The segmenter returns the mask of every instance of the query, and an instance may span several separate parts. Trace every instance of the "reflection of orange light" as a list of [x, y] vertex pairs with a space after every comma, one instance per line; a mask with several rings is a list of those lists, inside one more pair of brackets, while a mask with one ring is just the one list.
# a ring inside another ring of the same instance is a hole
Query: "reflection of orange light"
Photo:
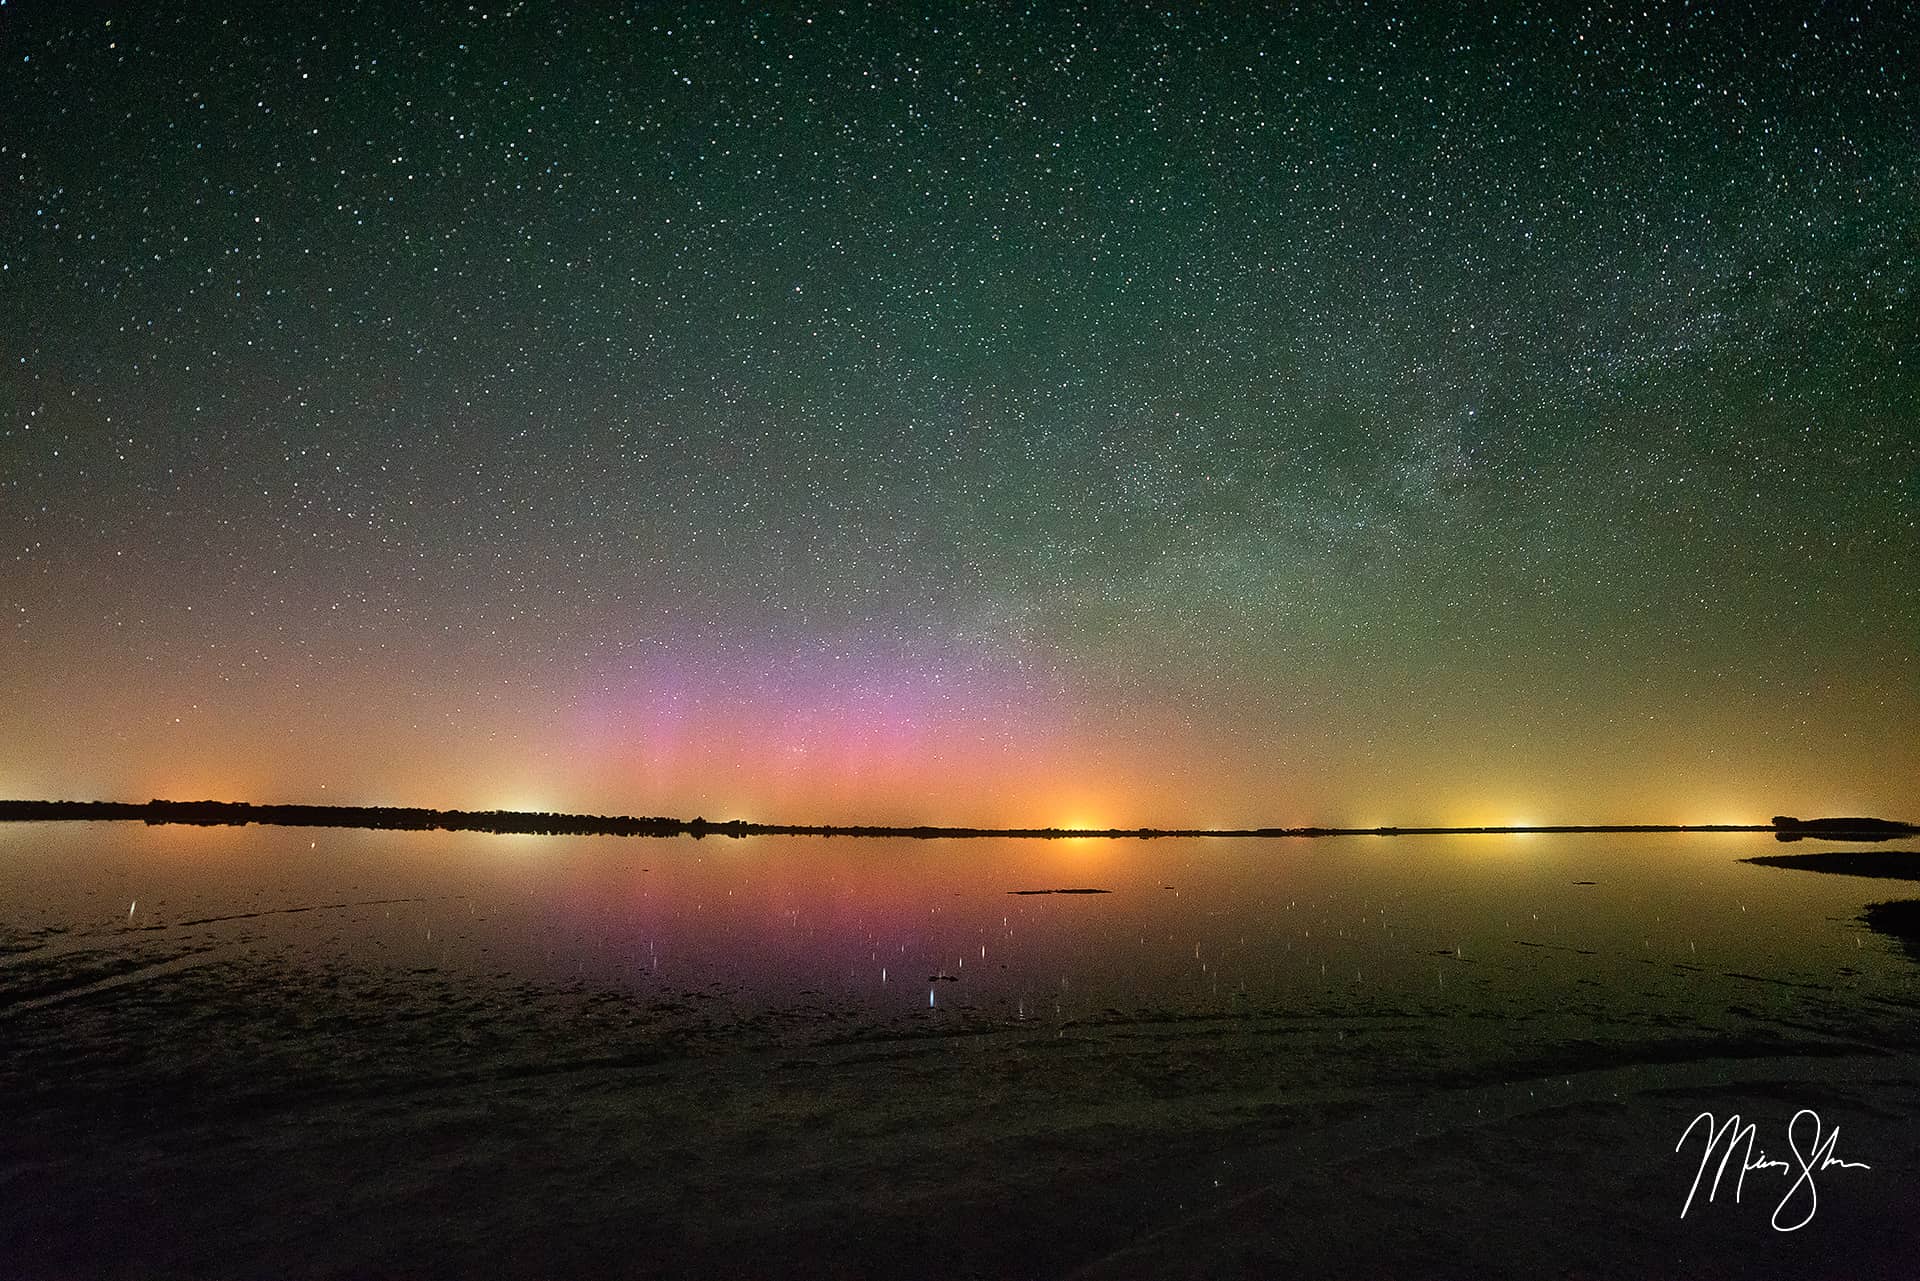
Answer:
[[[1053, 818], [1048, 825], [1058, 830], [1074, 832], [1099, 831], [1107, 830], [1111, 822], [1102, 814], [1106, 807], [1096, 799], [1082, 795], [1058, 804]], [[1059, 838], [1051, 843], [1065, 851], [1069, 848], [1076, 861], [1104, 843], [1103, 838], [1082, 836]]]
[[489, 847], [513, 854], [547, 854], [557, 852], [558, 847], [553, 844], [552, 838], [536, 833], [487, 833]]

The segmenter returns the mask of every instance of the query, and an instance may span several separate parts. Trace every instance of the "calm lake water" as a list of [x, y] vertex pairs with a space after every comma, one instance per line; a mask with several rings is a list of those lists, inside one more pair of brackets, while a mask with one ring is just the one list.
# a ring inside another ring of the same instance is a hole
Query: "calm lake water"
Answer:
[[474, 984], [582, 985], [636, 999], [665, 994], [723, 996], [733, 1012], [775, 1017], [798, 1010], [916, 1026], [956, 1020], [1079, 1020], [1123, 1013], [1393, 1003], [1437, 1011], [1581, 1007], [1604, 1018], [1770, 1002], [1785, 988], [1842, 1006], [1878, 996], [1912, 998], [1920, 969], [1858, 920], [1864, 902], [1900, 897], [1898, 884], [1750, 866], [1743, 857], [1809, 849], [1741, 835], [1575, 835], [1215, 840], [629, 839], [77, 823], [0, 826], [0, 994], [53, 1011], [78, 996], [94, 967], [112, 984], [139, 982], [146, 966], [208, 965], [244, 978], [300, 983], [350, 970], [383, 977], [430, 974]]
[[[1358, 1120], [1360, 1101], [1441, 1116], [1443, 1093], [1553, 1077], [1580, 1100], [1573, 1074], [1739, 1056], [1910, 1052], [1920, 964], [1858, 920], [1865, 904], [1913, 896], [1907, 883], [1752, 866], [1744, 857], [1823, 849], [1742, 835], [1572, 835], [1226, 840], [635, 839], [66, 823], [0, 825], [0, 1168], [33, 1209], [0, 1233], [0, 1255], [46, 1270], [113, 1271], [92, 1243], [100, 1216], [140, 1223], [153, 1252], [125, 1271], [250, 1272], [249, 1260], [319, 1276], [407, 1264], [451, 1186], [483, 1185], [537, 1219], [553, 1199], [605, 1196], [609, 1171], [547, 1146], [570, 1126], [618, 1124], [645, 1179], [621, 1184], [662, 1225], [641, 1247], [730, 1266], [760, 1247], [726, 1224], [752, 1188], [762, 1210], [828, 1178], [871, 1212], [869, 1192], [945, 1170], [951, 1195], [990, 1199], [1131, 1161], [1189, 1159]], [[884, 1250], [840, 1235], [844, 1206], [830, 1198], [777, 1229], [823, 1243], [822, 1274], [879, 1269]], [[247, 1229], [213, 1221], [239, 1255], [210, 1255], [187, 1204], [266, 1175], [280, 1190], [256, 1194]], [[287, 1204], [399, 1244], [369, 1255], [256, 1226]], [[526, 1247], [529, 1268], [603, 1274], [581, 1228]], [[980, 1123], [980, 1109], [1089, 1100], [1084, 1118]], [[1026, 1238], [1056, 1242], [1059, 1268], [1099, 1257], [1109, 1243], [1027, 1225]], [[414, 1170], [378, 1194], [361, 1182], [366, 1162], [391, 1166]], [[350, 1176], [367, 1201], [355, 1210], [336, 1189]], [[936, 1141], [914, 1124], [958, 1126]], [[425, 1149], [441, 1174], [413, 1168]]]

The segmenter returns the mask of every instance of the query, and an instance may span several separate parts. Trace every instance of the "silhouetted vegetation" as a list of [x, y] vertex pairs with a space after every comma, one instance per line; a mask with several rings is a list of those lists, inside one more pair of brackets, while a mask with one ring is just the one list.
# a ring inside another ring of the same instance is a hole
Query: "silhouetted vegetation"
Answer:
[[181, 802], [156, 799], [144, 804], [55, 801], [0, 801], [0, 820], [23, 821], [66, 820], [140, 820], [152, 825], [240, 826], [254, 824], [312, 827], [343, 827], [384, 830], [448, 830], [516, 834], [674, 835], [739, 834], [740, 824], [711, 824], [699, 819], [690, 822], [664, 817], [590, 816], [540, 812], [436, 810], [424, 808], [285, 805], [258, 805], [242, 802], [199, 801]]
[[1806, 838], [1836, 840], [1880, 841], [1920, 833], [1920, 828], [1910, 824], [1868, 817], [1834, 817], [1803, 820], [1792, 816], [1776, 815], [1772, 822], [1779, 841], [1793, 841]]
[[1902, 900], [1868, 905], [1860, 918], [1874, 931], [1896, 939], [1911, 958], [1920, 962], [1920, 900]]
[[1920, 851], [1904, 850], [1878, 850], [1874, 851], [1841, 851], [1822, 853], [1752, 857], [1742, 861], [1757, 865], [1807, 871], [1889, 879], [1920, 880]]
[[[1830, 836], [1829, 824], [1841, 824], [1839, 831], [1908, 834], [1920, 829], [1873, 819], [1800, 820], [1776, 819], [1775, 824], [1658, 825], [1654, 824], [1340, 828], [1311, 826], [1222, 829], [1105, 828], [1095, 829], [847, 825], [791, 825], [663, 817], [603, 816], [543, 812], [438, 810], [423, 808], [252, 804], [206, 800], [184, 802], [155, 799], [144, 804], [107, 802], [0, 800], [0, 821], [135, 820], [156, 824], [231, 826], [251, 824], [403, 830], [455, 830], [506, 834], [731, 837], [771, 835], [881, 837], [926, 839], [983, 838], [1077, 839], [1081, 838], [1304, 837], [1543, 833], [1769, 832], [1786, 822], [1805, 835]], [[1881, 834], [1843, 839], [1886, 839]]]

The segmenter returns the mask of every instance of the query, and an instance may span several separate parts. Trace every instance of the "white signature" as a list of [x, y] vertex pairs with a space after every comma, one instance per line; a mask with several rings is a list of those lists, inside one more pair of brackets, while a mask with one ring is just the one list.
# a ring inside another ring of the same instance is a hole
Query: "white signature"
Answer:
[[[1756, 1124], [1743, 1122], [1737, 1113], [1718, 1125], [1712, 1112], [1702, 1112], [1687, 1126], [1674, 1150], [1678, 1153], [1697, 1129], [1703, 1127], [1707, 1142], [1681, 1214], [1683, 1219], [1692, 1205], [1710, 1164], [1718, 1152], [1719, 1161], [1705, 1199], [1712, 1202], [1737, 1151], [1741, 1156], [1733, 1191], [1735, 1203], [1739, 1202], [1747, 1172], [1766, 1169], [1788, 1176], [1799, 1173], [1775, 1209], [1770, 1222], [1778, 1232], [1791, 1232], [1805, 1226], [1814, 1216], [1818, 1202], [1814, 1175], [1831, 1168], [1870, 1169], [1867, 1163], [1843, 1160], [1832, 1153], [1839, 1137], [1838, 1125], [1823, 1137], [1820, 1117], [1811, 1109], [1804, 1108], [1794, 1114], [1787, 1128], [1787, 1141], [1793, 1160], [1769, 1159], [1764, 1150], [1755, 1151]], [[1791, 1222], [1785, 1221], [1794, 1206], [1804, 1204], [1804, 1213]], [[1803, 1148], [1800, 1133], [1805, 1119], [1812, 1129]]]

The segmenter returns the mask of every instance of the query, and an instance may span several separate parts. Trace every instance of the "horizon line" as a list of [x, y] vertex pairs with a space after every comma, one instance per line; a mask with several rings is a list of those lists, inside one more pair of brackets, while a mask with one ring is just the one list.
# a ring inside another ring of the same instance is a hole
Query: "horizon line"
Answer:
[[156, 798], [144, 803], [60, 800], [0, 800], [0, 821], [143, 821], [151, 825], [244, 826], [249, 824], [389, 830], [455, 830], [504, 834], [732, 837], [781, 835], [853, 837], [1075, 839], [1238, 838], [1293, 838], [1402, 835], [1763, 832], [1892, 836], [1920, 833], [1920, 827], [1898, 821], [1853, 817], [1804, 820], [1782, 815], [1757, 824], [1613, 824], [1597, 823], [1451, 826], [1435, 825], [1355, 827], [1326, 826], [1211, 828], [1141, 826], [1133, 828], [983, 827], [918, 824], [791, 824], [623, 815], [611, 816], [539, 811], [440, 809], [425, 807], [277, 804], [221, 801], [173, 801]]

